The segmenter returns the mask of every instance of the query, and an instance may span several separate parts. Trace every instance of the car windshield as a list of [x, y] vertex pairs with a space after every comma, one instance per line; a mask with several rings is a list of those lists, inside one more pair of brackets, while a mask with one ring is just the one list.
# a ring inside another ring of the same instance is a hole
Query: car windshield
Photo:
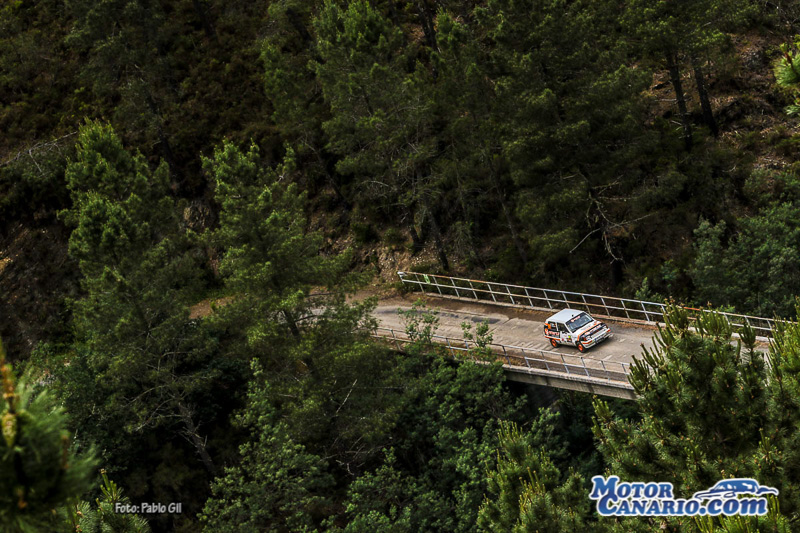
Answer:
[[582, 313], [567, 321], [566, 324], [570, 332], [574, 332], [581, 328], [592, 321], [592, 318], [586, 313]]

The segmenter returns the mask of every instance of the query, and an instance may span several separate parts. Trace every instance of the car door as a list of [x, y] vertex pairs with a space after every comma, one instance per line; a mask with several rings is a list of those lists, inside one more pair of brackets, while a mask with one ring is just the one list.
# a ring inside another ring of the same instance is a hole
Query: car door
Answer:
[[561, 342], [569, 342], [569, 331], [564, 323], [558, 323], [557, 325], [559, 338]]

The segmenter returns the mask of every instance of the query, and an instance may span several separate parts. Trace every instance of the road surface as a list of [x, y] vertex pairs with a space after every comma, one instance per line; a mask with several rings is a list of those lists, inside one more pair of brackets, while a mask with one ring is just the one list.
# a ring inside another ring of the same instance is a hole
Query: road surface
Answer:
[[439, 326], [436, 334], [459, 339], [463, 338], [461, 323], [466, 322], [475, 325], [483, 321], [488, 321], [494, 343], [520, 347], [527, 349], [557, 352], [572, 356], [582, 355], [588, 359], [617, 363], [632, 363], [634, 355], [639, 356], [642, 351], [642, 346], [653, 347], [652, 337], [655, 331], [651, 327], [620, 323], [610, 320], [606, 321], [615, 336], [581, 355], [575, 347], [567, 346], [552, 347], [543, 334], [544, 320], [552, 313], [523, 309], [518, 309], [439, 298], [422, 296], [418, 293], [397, 296], [380, 299], [373, 314], [379, 321], [381, 327], [404, 331], [404, 324], [397, 309], [410, 310], [414, 301], [421, 298], [430, 308], [438, 309]]

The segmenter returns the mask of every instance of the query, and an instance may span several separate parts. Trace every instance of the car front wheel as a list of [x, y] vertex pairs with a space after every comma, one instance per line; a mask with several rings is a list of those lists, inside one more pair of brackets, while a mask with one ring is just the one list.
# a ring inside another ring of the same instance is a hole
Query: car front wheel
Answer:
[[583, 345], [582, 343], [578, 342], [576, 346], [581, 353], [585, 353], [586, 349]]

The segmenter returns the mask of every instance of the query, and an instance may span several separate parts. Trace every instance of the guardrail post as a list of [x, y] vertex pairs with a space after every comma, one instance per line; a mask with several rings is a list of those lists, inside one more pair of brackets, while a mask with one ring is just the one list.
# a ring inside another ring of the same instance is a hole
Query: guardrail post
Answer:
[[604, 297], [601, 296], [601, 301], [606, 312], [606, 316], [611, 316], [608, 310], [607, 304], [606, 303]]
[[508, 285], [505, 285], [506, 290], [510, 298], [512, 305], [516, 305], [512, 294]]
[[510, 359], [507, 352], [505, 345], [501, 345], [503, 350], [503, 353], [507, 361], [507, 364], [511, 365], [510, 364]]
[[551, 304], [550, 298], [547, 293], [547, 291], [546, 289], [542, 289], [542, 292], [544, 295], [545, 300], [548, 305], [549, 309], [553, 309], [552, 302]]
[[563, 354], [560, 354], [562, 363], [564, 367], [567, 374], [570, 374], [568, 366], [565, 361], [564, 358]]
[[455, 281], [453, 277], [449, 278], [454, 289], [456, 293], [456, 296], [460, 298], [460, 293], [459, 293], [457, 285], [456, 286]]
[[589, 377], [589, 373], [587, 368], [585, 364], [585, 359], [582, 357], [580, 358], [585, 372], [586, 376]]
[[497, 302], [497, 300], [495, 296], [495, 293], [491, 285], [491, 282], [486, 282], [487, 287], [492, 298], [495, 303]]
[[607, 369], [606, 368], [603, 360], [600, 360], [601, 366], [603, 370], [606, 377], [607, 381], [610, 381], [610, 377]]
[[532, 309], [534, 306], [532, 300], [528, 291], [528, 287], [524, 287], [524, 291], [526, 296], [528, 300], [528, 304]]
[[396, 349], [399, 351], [401, 351], [400, 349], [399, 342], [395, 335], [395, 330], [393, 329], [391, 329], [392, 338], [395, 340]]
[[471, 280], [470, 279], [469, 283], [471, 290], [472, 288], [473, 295], [476, 301], [479, 300], [479, 299], [473, 285]]

